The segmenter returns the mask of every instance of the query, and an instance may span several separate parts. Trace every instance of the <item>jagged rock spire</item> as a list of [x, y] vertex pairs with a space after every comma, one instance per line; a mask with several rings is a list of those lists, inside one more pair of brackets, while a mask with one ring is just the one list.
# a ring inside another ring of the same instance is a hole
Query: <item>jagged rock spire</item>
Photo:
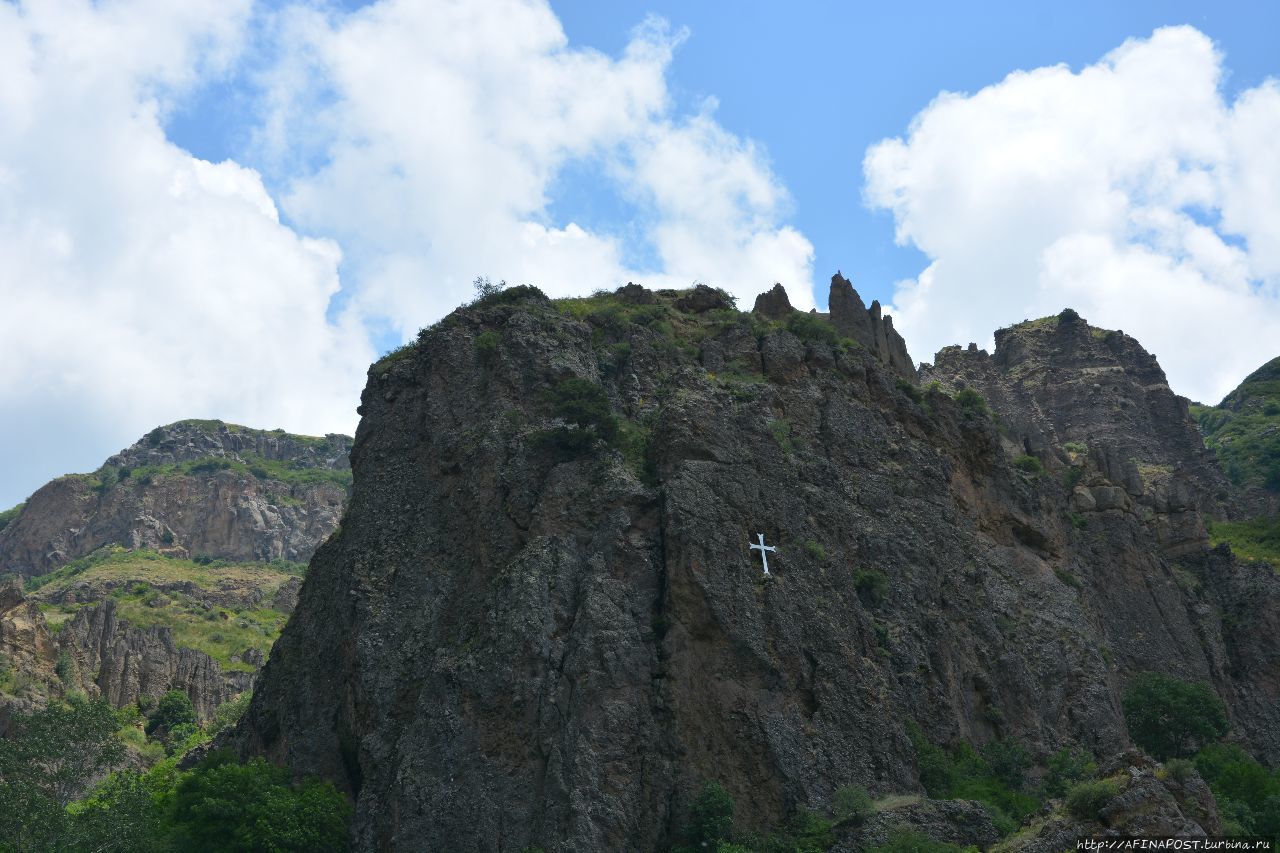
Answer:
[[784, 287], [779, 283], [775, 283], [770, 290], [757, 296], [752, 312], [776, 320], [780, 320], [786, 317], [794, 310], [790, 302]]

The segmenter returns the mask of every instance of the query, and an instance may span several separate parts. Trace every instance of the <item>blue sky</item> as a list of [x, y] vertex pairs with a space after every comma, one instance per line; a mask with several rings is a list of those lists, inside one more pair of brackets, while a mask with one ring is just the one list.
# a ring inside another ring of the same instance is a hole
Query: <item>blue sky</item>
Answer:
[[396, 0], [339, 4], [226, 0], [0, 3], [0, 266], [0, 364], [0, 507], [17, 502], [52, 475], [91, 468], [159, 423], [199, 416], [303, 432], [352, 431], [366, 364], [467, 298], [474, 275], [533, 282], [557, 296], [638, 280], [657, 287], [705, 281], [729, 288], [744, 304], [779, 279], [802, 307], [825, 303], [825, 282], [837, 268], [891, 311], [917, 361], [950, 342], [989, 345], [994, 328], [1071, 305], [1096, 324], [1128, 330], [1159, 355], [1177, 392], [1212, 402], [1280, 348], [1280, 102], [1277, 3], [727, 3]]
[[[552, 2], [570, 43], [616, 55], [626, 47], [632, 29], [652, 14], [690, 31], [671, 64], [672, 91], [688, 110], [713, 97], [721, 124], [766, 146], [770, 162], [794, 198], [793, 220], [814, 244], [820, 302], [824, 277], [840, 268], [867, 298], [891, 302], [894, 282], [918, 274], [926, 259], [915, 247], [895, 245], [892, 214], [863, 205], [861, 161], [867, 148], [881, 139], [903, 134], [913, 117], [941, 91], [972, 92], [999, 81], [1011, 71], [1064, 63], [1075, 68], [1094, 62], [1129, 37], [1146, 37], [1158, 27], [1189, 23], [1214, 40], [1225, 53], [1229, 71], [1224, 88], [1231, 95], [1280, 73], [1275, 34], [1280, 32], [1280, 4], [1265, 2], [1097, 2], [1055, 3], [989, 2], [975, 6], [955, 3], [778, 2], [582, 2]], [[249, 133], [241, 117], [254, 98], [244, 77], [210, 86], [195, 94], [166, 124], [173, 140], [197, 155], [212, 160], [242, 157]], [[593, 170], [572, 163], [557, 186], [552, 211], [557, 218], [612, 226], [635, 214], [634, 208], [604, 187]], [[357, 10], [369, 3], [347, 1], [341, 7]]]

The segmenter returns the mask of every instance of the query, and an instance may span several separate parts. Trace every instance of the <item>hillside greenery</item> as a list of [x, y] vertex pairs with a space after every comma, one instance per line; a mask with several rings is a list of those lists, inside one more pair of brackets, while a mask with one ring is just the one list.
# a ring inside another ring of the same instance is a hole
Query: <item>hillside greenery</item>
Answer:
[[1247, 521], [1231, 522], [1208, 520], [1207, 524], [1211, 545], [1228, 544], [1235, 554], [1246, 560], [1269, 562], [1275, 569], [1280, 570], [1280, 521], [1272, 519], [1252, 519]]
[[[134, 705], [115, 712], [106, 702], [74, 697], [29, 714], [15, 714], [6, 737], [0, 740], [0, 851], [54, 850], [63, 851], [339, 851], [347, 849], [347, 825], [352, 810], [345, 797], [329, 783], [314, 778], [295, 783], [287, 772], [258, 757], [242, 764], [227, 752], [212, 752], [188, 771], [177, 768], [184, 753], [208, 741], [215, 726], [205, 731], [194, 724], [189, 702], [182, 694], [168, 694], [146, 718]], [[159, 742], [137, 730], [143, 720]], [[132, 748], [139, 741], [153, 750]]]
[[0, 530], [2, 530], [20, 514], [25, 504], [21, 503], [11, 508], [0, 512]]
[[[118, 617], [138, 628], [161, 626], [170, 627], [176, 644], [205, 652], [227, 670], [253, 671], [257, 667], [231, 658], [252, 647], [266, 655], [282, 629], [288, 615], [269, 606], [272, 596], [286, 580], [299, 576], [305, 567], [295, 563], [230, 563], [181, 559], [146, 550], [127, 550], [119, 546], [111, 546], [69, 563], [55, 572], [27, 580], [27, 591], [39, 606], [51, 628], [56, 631], [79, 610], [93, 603], [57, 603], [70, 588], [87, 583], [97, 599], [104, 595], [114, 601]], [[250, 608], [215, 603], [211, 600], [256, 600], [262, 603]]]
[[[310, 466], [298, 460], [267, 459], [253, 452], [241, 452], [235, 457], [209, 456], [180, 462], [129, 467], [103, 466], [91, 474], [81, 475], [93, 490], [102, 492], [121, 484], [127, 485], [131, 483], [143, 488], [160, 479], [214, 474], [223, 471], [253, 477], [261, 481], [281, 483], [291, 488], [307, 487], [327, 483], [350, 489], [353, 474], [349, 468], [338, 469]], [[290, 502], [290, 495], [277, 495], [285, 503]]]
[[1245, 487], [1258, 487], [1280, 494], [1280, 358], [1275, 358], [1249, 376], [1216, 407], [1194, 405], [1191, 412], [1198, 422], [1207, 445], [1215, 450], [1225, 472], [1234, 485]]

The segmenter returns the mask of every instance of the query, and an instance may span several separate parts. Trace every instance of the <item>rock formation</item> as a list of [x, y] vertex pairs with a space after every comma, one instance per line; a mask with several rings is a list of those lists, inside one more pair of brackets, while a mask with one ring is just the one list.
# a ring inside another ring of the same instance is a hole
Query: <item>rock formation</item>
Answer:
[[[56, 674], [57, 652], [55, 641], [38, 609], [24, 597], [20, 581], [14, 579], [0, 585], [0, 691], [9, 695], [9, 701], [0, 702], [0, 710], [9, 709], [27, 712], [39, 707], [51, 692], [60, 693], [59, 680]], [[0, 733], [4, 728], [3, 719], [0, 719]]]
[[1089, 512], [1097, 507], [1130, 506], [1155, 528], [1162, 543], [1173, 553], [1202, 551], [1207, 538], [1200, 513], [1220, 514], [1228, 510], [1228, 484], [1190, 416], [1187, 400], [1173, 393], [1156, 359], [1124, 332], [1095, 329], [1069, 308], [1059, 315], [997, 330], [994, 356], [970, 343], [969, 348], [946, 347], [936, 355], [934, 364], [921, 365], [921, 383], [936, 382], [949, 393], [969, 388], [981, 395], [1003, 424], [1002, 441], [1008, 453], [1033, 455], [1054, 473], [1077, 467], [1076, 509]]
[[[869, 310], [849, 281], [838, 273], [832, 277], [829, 300], [829, 313], [810, 312], [815, 316], [830, 322], [839, 336], [855, 341], [872, 353], [893, 371], [904, 378], [915, 381], [916, 370], [902, 337], [893, 327], [892, 318], [883, 314], [879, 302], [874, 300]], [[773, 288], [757, 297], [753, 310], [754, 314], [776, 321], [785, 321], [795, 313], [783, 286], [776, 283]]]
[[856, 340], [873, 352], [896, 373], [907, 378], [914, 379], [916, 375], [915, 365], [908, 352], [903, 338], [894, 330], [891, 316], [883, 315], [878, 301], [874, 301], [868, 310], [848, 280], [838, 273], [832, 277], [829, 300], [830, 320], [840, 334]]
[[40, 575], [108, 544], [237, 561], [281, 559], [304, 563], [336, 525], [347, 496], [349, 438], [333, 435], [315, 439], [206, 421], [184, 421], [156, 429], [91, 475], [71, 475], [54, 480], [32, 495], [18, 515], [0, 530], [0, 574]]
[[[286, 574], [297, 567], [240, 565], [242, 561], [304, 561], [337, 525], [349, 488], [348, 437], [311, 438], [208, 421], [184, 421], [154, 430], [92, 474], [61, 477], [37, 491], [0, 531], [0, 575], [16, 575], [0, 594], [0, 707], [29, 710], [72, 689], [121, 706], [176, 689], [188, 693], [203, 720], [221, 703], [248, 688], [263, 660], [260, 648], [238, 649], [224, 667], [202, 650], [184, 647], [174, 637], [175, 620], [219, 622], [246, 611], [292, 612], [301, 580]], [[42, 578], [38, 589], [25, 595], [20, 578], [61, 570], [60, 576]], [[56, 635], [50, 629], [40, 605], [64, 621]], [[135, 603], [134, 619], [125, 618], [117, 601]], [[145, 607], [132, 592], [140, 587], [149, 596]], [[252, 637], [262, 646], [271, 641], [260, 632]]]
[[[707, 779], [729, 788], [747, 825], [772, 825], [797, 806], [824, 808], [839, 785], [860, 784], [877, 794], [920, 790], [906, 723], [914, 719], [933, 742], [1017, 738], [1041, 756], [1068, 744], [1110, 755], [1129, 746], [1119, 699], [1129, 676], [1153, 670], [1211, 683], [1228, 704], [1234, 736], [1269, 763], [1280, 760], [1280, 577], [1152, 522], [1144, 469], [1132, 480], [1129, 460], [1170, 467], [1162, 494], [1170, 525], [1195, 532], [1199, 508], [1215, 499], [1203, 456], [1155, 361], [1121, 333], [1100, 336], [1072, 319], [1051, 330], [1006, 330], [995, 358], [956, 351], [925, 372], [940, 388], [924, 390], [903, 380], [908, 362], [875, 307], [864, 315], [839, 280], [830, 320], [863, 346], [797, 336], [773, 295], [755, 317], [680, 311], [675, 295], [622, 292], [610, 306], [550, 302], [530, 288], [483, 299], [424, 332], [418, 344], [371, 367], [353, 452], [354, 492], [339, 533], [316, 551], [294, 615], [271, 653], [249, 711], [229, 742], [238, 749], [336, 780], [356, 799], [353, 837], [358, 849], [651, 850], [672, 841], [695, 791]], [[942, 392], [963, 382], [1020, 417], [1003, 428], [1057, 471], [1076, 465], [1060, 442], [1086, 442], [1092, 466], [1080, 482], [1092, 504], [1055, 474], [1017, 468], [1000, 427], [981, 405]], [[766, 582], [748, 545], [760, 532], [778, 549]]]
[[207, 721], [219, 705], [252, 686], [253, 674], [240, 671], [224, 672], [208, 654], [176, 645], [169, 627], [135, 628], [117, 619], [115, 602], [109, 599], [100, 605], [82, 610], [59, 632], [58, 645], [60, 650], [67, 652], [75, 668], [75, 678], [84, 692], [92, 698], [103, 697], [116, 708], [136, 702], [141, 695], [156, 699], [170, 690], [181, 690], [190, 697], [200, 718]]
[[1137, 750], [1130, 750], [1116, 756], [1102, 766], [1099, 775], [1121, 780], [1118, 793], [1100, 807], [1095, 817], [1079, 817], [1061, 810], [1039, 821], [1008, 844], [1006, 849], [1020, 853], [1051, 853], [1074, 848], [1079, 837], [1115, 837], [1119, 836], [1195, 838], [1221, 834], [1222, 828], [1216, 804], [1209, 788], [1193, 769], [1182, 778], [1165, 773], [1160, 766]]

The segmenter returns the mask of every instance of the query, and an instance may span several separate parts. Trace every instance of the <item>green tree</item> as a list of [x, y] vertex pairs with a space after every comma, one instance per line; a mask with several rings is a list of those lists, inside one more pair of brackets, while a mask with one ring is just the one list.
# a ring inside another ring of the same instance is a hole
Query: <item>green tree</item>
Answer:
[[107, 703], [74, 698], [66, 702], [51, 702], [46, 708], [31, 714], [14, 714], [6, 737], [0, 740], [0, 850], [31, 851], [57, 849], [65, 845], [70, 829], [66, 806], [98, 776], [123, 758], [124, 749], [116, 735], [117, 717]]
[[176, 785], [173, 816], [177, 846], [193, 853], [221, 851], [272, 851], [305, 850], [320, 853], [345, 850], [350, 805], [331, 783], [312, 780], [291, 786], [287, 772], [259, 757], [240, 765], [228, 752], [220, 751], [211, 754]]
[[1049, 797], [1062, 797], [1071, 785], [1088, 777], [1095, 771], [1096, 765], [1091, 755], [1083, 750], [1072, 750], [1064, 747], [1051, 755], [1046, 762], [1046, 772], [1043, 786], [1045, 795]]
[[833, 797], [832, 807], [835, 818], [840, 821], [852, 821], [860, 823], [873, 815], [875, 810], [871, 796], [864, 787], [848, 785], [838, 788]]
[[1195, 752], [1197, 747], [1212, 742], [1226, 733], [1228, 726], [1224, 702], [1206, 685], [1155, 673], [1143, 673], [1133, 679], [1123, 697], [1122, 706], [1130, 735], [1137, 744], [1161, 761], [1174, 757], [1185, 757]]
[[149, 716], [145, 731], [149, 735], [159, 732], [166, 734], [185, 724], [195, 725], [198, 719], [193, 703], [184, 691], [172, 690], [162, 696]]
[[732, 828], [734, 805], [733, 799], [725, 789], [716, 782], [712, 781], [704, 784], [690, 809], [687, 834], [690, 845], [696, 850], [715, 850], [720, 842], [729, 842]]
[[118, 724], [116, 713], [105, 701], [89, 701], [80, 697], [73, 697], [64, 702], [53, 701], [45, 708], [30, 714], [15, 714], [7, 736], [0, 741], [0, 782], [28, 782], [62, 806], [66, 806], [90, 784], [94, 778], [123, 758], [124, 747], [115, 735]]
[[72, 821], [74, 839], [70, 849], [97, 853], [158, 853], [170, 849], [163, 811], [158, 801], [162, 792], [151, 777], [132, 771], [122, 771], [111, 776], [86, 800], [74, 807]]

